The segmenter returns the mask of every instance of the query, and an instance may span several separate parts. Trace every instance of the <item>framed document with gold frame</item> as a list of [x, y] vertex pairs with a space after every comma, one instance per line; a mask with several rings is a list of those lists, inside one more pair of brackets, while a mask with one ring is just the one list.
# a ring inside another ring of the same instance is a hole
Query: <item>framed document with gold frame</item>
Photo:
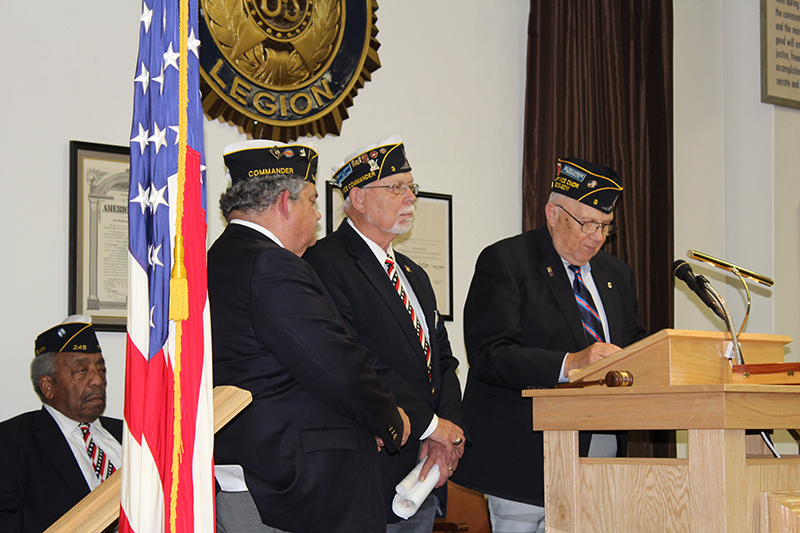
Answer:
[[128, 223], [128, 195], [130, 164], [130, 152], [128, 147], [76, 141], [70, 141], [69, 275], [68, 294], [69, 313], [91, 315], [96, 330], [125, 331], [127, 318], [128, 269], [127, 263]]
[[796, 0], [761, 0], [761, 102], [775, 104], [800, 109], [800, 3]]
[[[435, 293], [440, 314], [443, 319], [453, 321], [452, 204], [452, 195], [425, 192], [419, 191], [412, 230], [395, 238], [392, 244], [393, 248], [411, 258], [425, 270], [429, 277]], [[326, 182], [326, 234], [333, 232], [345, 218], [342, 208], [343, 197], [339, 189]]]

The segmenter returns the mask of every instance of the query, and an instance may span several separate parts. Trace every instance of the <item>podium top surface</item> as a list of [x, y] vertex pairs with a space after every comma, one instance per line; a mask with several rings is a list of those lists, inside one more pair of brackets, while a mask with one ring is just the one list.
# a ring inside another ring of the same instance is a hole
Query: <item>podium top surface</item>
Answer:
[[652, 387], [637, 387], [635, 382], [631, 388], [611, 388], [596, 386], [581, 388], [524, 390], [521, 395], [533, 399], [533, 430], [626, 430], [649, 429], [783, 429], [800, 427], [800, 387], [776, 385], [711, 384]]
[[[600, 379], [610, 370], [631, 372], [634, 377], [634, 385], [653, 386], [715, 384], [730, 383], [734, 382], [730, 361], [726, 356], [730, 342], [728, 333], [664, 329], [613, 354], [570, 374], [570, 381]], [[792, 341], [790, 336], [756, 334], [744, 334], [739, 337], [746, 364], [776, 364], [784, 362], [785, 345]]]

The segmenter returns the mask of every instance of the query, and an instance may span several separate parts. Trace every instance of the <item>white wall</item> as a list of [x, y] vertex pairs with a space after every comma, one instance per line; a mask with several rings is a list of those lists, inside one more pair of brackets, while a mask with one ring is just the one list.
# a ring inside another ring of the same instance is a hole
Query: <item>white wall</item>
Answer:
[[[750, 283], [752, 306], [746, 332], [787, 334], [800, 339], [798, 304], [800, 281], [797, 266], [800, 255], [800, 220], [798, 216], [798, 151], [800, 111], [760, 102], [760, 5], [759, 1], [676, 0], [674, 4], [675, 40], [674, 54], [675, 80], [675, 257], [685, 258], [688, 249], [697, 249], [776, 279], [773, 289]], [[724, 326], [701, 302], [679, 282], [675, 297], [675, 322], [677, 328], [719, 330]], [[740, 281], [730, 273], [691, 260], [694, 272], [705, 275], [724, 296], [738, 326], [745, 311], [745, 296]], [[796, 359], [799, 350], [790, 344], [786, 355]]]
[[[674, 52], [675, 80], [675, 258], [685, 258], [688, 248], [697, 249], [775, 279], [773, 289], [750, 283], [752, 308], [745, 332], [789, 335], [797, 340], [786, 349], [786, 360], [800, 361], [800, 297], [800, 274], [797, 267], [800, 256], [800, 185], [797, 178], [800, 167], [800, 110], [760, 103], [760, 1], [674, 0], [675, 45]], [[698, 302], [698, 298], [679, 281], [675, 295], [675, 326], [682, 329], [722, 330], [722, 322]], [[694, 272], [705, 275], [724, 296], [738, 327], [744, 315], [746, 297], [738, 277], [713, 267], [691, 261]], [[783, 431], [775, 436], [781, 452], [797, 453], [797, 445]]]
[[[77, 140], [122, 145], [128, 144], [141, 3], [134, 1], [87, 0], [80, 2], [45, 1], [41, 2], [2, 2], [0, 10], [3, 20], [13, 21], [0, 36], [0, 49], [6, 51], [0, 85], [3, 125], [0, 135], [0, 172], [5, 200], [0, 211], [0, 334], [4, 344], [3, 370], [0, 374], [0, 420], [40, 406], [27, 377], [35, 336], [67, 315], [69, 140]], [[521, 230], [521, 163], [525, 61], [527, 38], [528, 0], [505, 1], [502, 9], [486, 9], [486, 3], [472, 0], [382, 0], [378, 14], [381, 67], [359, 93], [339, 136], [317, 140], [323, 179], [331, 167], [354, 149], [394, 133], [403, 136], [416, 179], [426, 191], [453, 194], [454, 298], [455, 322], [448, 325], [453, 347], [462, 361], [461, 379], [466, 371], [460, 316], [476, 257], [484, 246]], [[221, 153], [225, 144], [245, 139], [234, 127], [215, 121], [205, 123], [209, 187], [209, 244], [224, 228], [216, 206], [225, 184]], [[121, 333], [98, 334], [110, 369], [108, 415], [122, 415], [125, 336]]]

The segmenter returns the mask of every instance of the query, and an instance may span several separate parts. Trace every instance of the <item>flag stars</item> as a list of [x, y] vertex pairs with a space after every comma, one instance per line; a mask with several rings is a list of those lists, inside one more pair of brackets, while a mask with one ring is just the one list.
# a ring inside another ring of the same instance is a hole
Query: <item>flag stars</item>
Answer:
[[148, 33], [151, 23], [153, 15], [153, 10], [149, 8], [145, 2], [142, 2], [143, 9], [142, 14], [139, 20], [144, 24], [145, 28], [145, 33]]
[[163, 95], [164, 83], [164, 67], [162, 63], [162, 65], [160, 75], [151, 79], [151, 80], [160, 84], [160, 95], [164, 96]]
[[151, 243], [148, 247], [148, 261], [151, 266], [164, 266], [159, 257], [160, 252], [163, 245], [153, 246]]
[[169, 129], [175, 132], [175, 143], [173, 144], [178, 145], [179, 143], [179, 127], [177, 126], [168, 126]]
[[154, 123], [154, 134], [148, 138], [148, 142], [154, 142], [156, 154], [158, 153], [161, 146], [166, 146], [166, 128], [162, 130], [158, 127], [157, 123]]
[[177, 71], [178, 67], [177, 62], [180, 56], [180, 53], [174, 51], [173, 48], [172, 42], [170, 42], [168, 49], [163, 55], [165, 64], [164, 63], [164, 68], [168, 68], [172, 65]]
[[141, 152], [142, 155], [148, 143], [148, 137], [149, 131], [144, 129], [141, 123], [138, 125], [139, 131], [138, 135], [131, 139], [131, 143], [139, 143]]
[[150, 192], [149, 205], [154, 215], [155, 214], [159, 205], [163, 205], [168, 206], [168, 204], [164, 197], [166, 190], [167, 186], [166, 185], [160, 189], [152, 188]]
[[199, 58], [199, 48], [201, 41], [196, 38], [194, 34], [194, 28], [192, 28], [189, 36], [187, 40], [187, 45], [189, 50], [195, 54], [195, 56]]
[[146, 94], [147, 86], [149, 82], [150, 76], [149, 78], [149, 73], [145, 67], [144, 62], [141, 65], [141, 73], [133, 80], [137, 83], [142, 83], [142, 88], [143, 94]]
[[129, 202], [132, 203], [137, 203], [141, 206], [142, 215], [144, 215], [146, 208], [149, 207], [149, 198], [150, 194], [149, 189], [151, 188], [144, 189], [141, 184], [142, 183], [137, 183], [138, 189], [138, 195]]

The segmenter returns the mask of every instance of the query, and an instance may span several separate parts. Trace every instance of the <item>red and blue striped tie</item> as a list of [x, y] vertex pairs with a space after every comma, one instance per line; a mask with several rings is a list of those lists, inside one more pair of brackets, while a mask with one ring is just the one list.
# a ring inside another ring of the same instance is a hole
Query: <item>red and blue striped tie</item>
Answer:
[[568, 266], [575, 274], [573, 286], [575, 296], [581, 316], [584, 330], [589, 346], [595, 342], [605, 342], [602, 323], [598, 312], [591, 295], [582, 278], [581, 273], [581, 267], [573, 265]]

